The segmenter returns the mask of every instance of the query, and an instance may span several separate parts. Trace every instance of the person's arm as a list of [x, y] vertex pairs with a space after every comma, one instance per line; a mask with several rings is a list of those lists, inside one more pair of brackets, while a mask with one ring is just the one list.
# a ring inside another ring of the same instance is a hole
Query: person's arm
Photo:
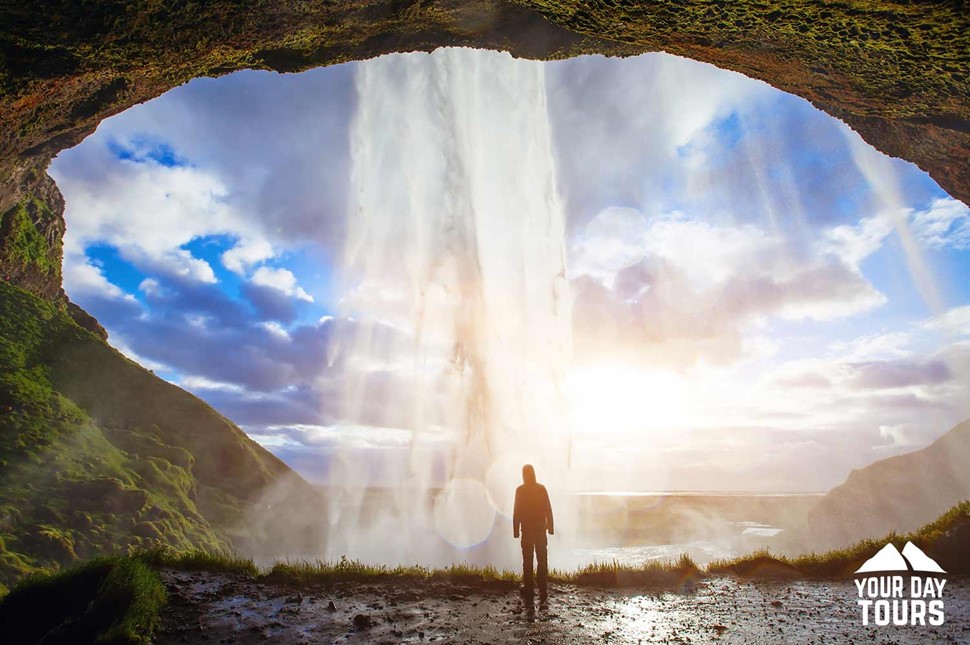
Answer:
[[554, 521], [553, 514], [550, 501], [547, 490], [543, 487], [543, 492], [545, 500], [545, 508], [547, 527], [548, 533], [553, 536], [554, 533]]
[[521, 522], [520, 511], [520, 489], [517, 488], [515, 493], [513, 513], [513, 537], [518, 539], [520, 532], [520, 526]]

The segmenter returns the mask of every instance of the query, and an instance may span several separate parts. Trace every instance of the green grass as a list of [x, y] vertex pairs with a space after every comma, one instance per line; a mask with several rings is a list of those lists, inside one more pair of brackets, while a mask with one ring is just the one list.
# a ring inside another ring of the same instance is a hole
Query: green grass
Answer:
[[176, 549], [157, 547], [157, 548], [135, 554], [136, 557], [157, 568], [163, 567], [186, 571], [204, 571], [226, 573], [234, 573], [255, 576], [259, 574], [259, 570], [251, 559], [238, 557], [225, 551], [214, 552], [196, 548], [181, 551]]
[[[849, 547], [821, 553], [810, 553], [792, 557], [774, 555], [765, 550], [736, 558], [711, 562], [707, 568], [708, 572], [716, 574], [736, 574], [748, 577], [780, 577], [843, 578], [848, 577], [863, 563], [890, 542], [900, 549], [910, 540], [933, 557], [939, 549], [940, 540], [947, 531], [970, 521], [970, 499], [956, 505], [932, 522], [908, 534], [891, 533], [883, 538], [863, 540]], [[965, 569], [965, 560], [956, 559], [947, 571], [952, 574], [970, 574], [970, 569]]]
[[[480, 566], [461, 563], [442, 568], [431, 568], [413, 565], [389, 567], [380, 565], [371, 565], [344, 558], [336, 562], [317, 561], [277, 562], [264, 576], [267, 580], [297, 586], [317, 584], [327, 585], [342, 582], [418, 580], [447, 582], [465, 584], [498, 583], [515, 583], [521, 579], [520, 572], [500, 569], [489, 565]], [[548, 576], [551, 582], [581, 586], [614, 587], [679, 587], [699, 579], [703, 574], [689, 556], [683, 555], [674, 562], [658, 562], [637, 566], [622, 565], [617, 562], [591, 564], [574, 571], [552, 570]]]
[[554, 581], [582, 586], [613, 587], [629, 587], [638, 588], [649, 587], [680, 588], [691, 584], [704, 577], [704, 573], [687, 554], [682, 554], [676, 561], [652, 561], [639, 566], [623, 565], [616, 561], [609, 563], [592, 563], [572, 572], [553, 571], [551, 577]]
[[[514, 583], [522, 578], [518, 571], [503, 570], [490, 565], [477, 565], [458, 563], [438, 568], [415, 565], [373, 565], [345, 558], [335, 561], [313, 560], [279, 561], [267, 570], [260, 570], [253, 561], [223, 552], [212, 553], [201, 550], [182, 552], [167, 550], [155, 550], [134, 555], [157, 567], [225, 573], [239, 573], [260, 578], [269, 582], [292, 586], [329, 585], [345, 582], [437, 581], [464, 584], [499, 583]], [[678, 586], [700, 579], [704, 572], [685, 554], [672, 562], [665, 561], [653, 562], [638, 566], [623, 565], [616, 562], [590, 564], [574, 571], [550, 570], [549, 580], [553, 582], [582, 586], [623, 587]]]
[[26, 578], [0, 602], [0, 641], [12, 645], [41, 642], [59, 643], [147, 644], [151, 642], [151, 637], [159, 622], [160, 612], [166, 601], [166, 594], [158, 572], [138, 558], [122, 557], [104, 557], [91, 560], [77, 567], [48, 576], [34, 575]]
[[47, 204], [36, 197], [29, 194], [0, 216], [0, 263], [5, 273], [23, 280], [23, 273], [29, 271], [37, 271], [44, 279], [59, 278], [61, 256], [61, 241], [59, 237], [50, 243], [36, 225], [44, 226], [56, 219]]
[[[677, 587], [686, 585], [710, 575], [740, 575], [746, 577], [845, 578], [889, 541], [899, 548], [911, 540], [933, 557], [941, 538], [949, 531], [970, 521], [970, 499], [956, 505], [932, 522], [909, 534], [891, 534], [880, 540], [864, 540], [848, 548], [793, 557], [777, 556], [763, 550], [728, 560], [714, 561], [702, 569], [686, 553], [673, 561], [656, 561], [637, 566], [624, 565], [616, 561], [590, 564], [574, 571], [550, 570], [550, 580], [557, 583], [604, 587]], [[261, 577], [269, 581], [299, 586], [353, 581], [436, 580], [458, 582], [511, 582], [519, 579], [519, 572], [459, 563], [445, 568], [371, 565], [345, 558], [335, 562], [321, 561], [279, 561], [266, 572], [260, 572], [253, 561], [224, 553], [193, 551], [187, 553], [167, 552], [152, 556], [155, 565], [211, 571], [234, 571]], [[950, 574], [970, 573], [954, 567]]]
[[[356, 560], [279, 562], [264, 572], [250, 559], [239, 557], [226, 550], [155, 548], [123, 556], [99, 557], [64, 571], [45, 574], [31, 573], [0, 601], [0, 643], [35, 643], [45, 634], [57, 636], [51, 642], [148, 643], [157, 625], [166, 597], [158, 570], [165, 568], [236, 575], [298, 588], [341, 583], [405, 583], [434, 582], [469, 585], [495, 585], [512, 590], [519, 579], [518, 572], [460, 563], [444, 568], [369, 565]], [[574, 571], [552, 570], [550, 582], [587, 587], [655, 589], [683, 589], [710, 575], [736, 575], [752, 578], [846, 578], [889, 540], [899, 547], [911, 540], [931, 554], [947, 532], [970, 521], [970, 499], [953, 507], [939, 518], [908, 535], [891, 535], [882, 540], [864, 540], [851, 548], [790, 558], [774, 556], [764, 550], [732, 560], [713, 562], [703, 570], [686, 554], [671, 562], [653, 562], [638, 566], [625, 566], [617, 562], [591, 564]], [[970, 570], [949, 570], [950, 574], [970, 574]]]
[[430, 568], [417, 565], [403, 565], [391, 567], [380, 565], [369, 565], [356, 560], [343, 559], [333, 562], [320, 560], [312, 561], [288, 561], [278, 562], [263, 576], [268, 580], [285, 584], [300, 586], [319, 584], [327, 585], [341, 582], [413, 580], [430, 580], [473, 583], [478, 582], [511, 581], [516, 577], [514, 573], [497, 569], [491, 566], [477, 566], [461, 563], [445, 568]]

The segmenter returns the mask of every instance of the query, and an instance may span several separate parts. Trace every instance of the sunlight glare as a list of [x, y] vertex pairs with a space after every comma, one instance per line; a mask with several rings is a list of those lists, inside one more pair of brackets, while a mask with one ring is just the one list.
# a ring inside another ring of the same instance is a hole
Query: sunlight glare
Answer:
[[687, 378], [672, 371], [645, 370], [623, 365], [607, 363], [572, 371], [567, 378], [569, 416], [577, 437], [624, 436], [652, 430], [667, 430], [689, 426], [696, 421], [696, 412], [693, 403], [692, 389]]

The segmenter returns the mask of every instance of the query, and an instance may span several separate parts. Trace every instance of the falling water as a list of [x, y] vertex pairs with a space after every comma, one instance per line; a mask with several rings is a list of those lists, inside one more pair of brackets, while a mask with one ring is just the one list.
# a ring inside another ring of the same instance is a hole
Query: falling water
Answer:
[[[510, 503], [522, 463], [534, 462], [541, 478], [554, 484], [568, 466], [569, 441], [561, 411], [559, 385], [571, 352], [571, 304], [565, 267], [564, 213], [556, 187], [543, 69], [539, 63], [513, 60], [510, 55], [449, 48], [435, 53], [386, 57], [357, 68], [358, 106], [351, 133], [352, 195], [344, 267], [347, 283], [342, 312], [354, 321], [337, 348], [346, 374], [343, 417], [344, 436], [365, 438], [365, 426], [381, 426], [402, 442], [376, 473], [346, 437], [331, 468], [330, 557], [346, 555], [371, 561], [426, 562], [451, 561], [457, 549], [498, 542], [488, 537], [511, 512]], [[367, 507], [374, 485], [388, 486], [390, 500], [371, 511]], [[496, 549], [515, 549], [510, 534], [496, 548], [482, 547], [494, 561]]]

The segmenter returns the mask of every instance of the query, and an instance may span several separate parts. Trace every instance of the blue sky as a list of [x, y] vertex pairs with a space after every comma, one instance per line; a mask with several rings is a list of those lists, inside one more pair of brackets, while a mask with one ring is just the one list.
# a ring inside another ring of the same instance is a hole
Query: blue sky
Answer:
[[[851, 468], [926, 444], [970, 413], [970, 214], [914, 165], [876, 154], [843, 125], [799, 99], [742, 76], [661, 53], [623, 60], [590, 57], [545, 64], [545, 84], [557, 184], [565, 207], [567, 258], [574, 302], [572, 325], [579, 417], [605, 420], [576, 434], [590, 449], [574, 485], [581, 488], [822, 490], [840, 482]], [[342, 317], [340, 300], [352, 277], [341, 274], [353, 162], [349, 140], [357, 108], [355, 76], [366, 61], [289, 76], [255, 71], [195, 81], [106, 121], [82, 144], [59, 155], [50, 169], [66, 198], [65, 287], [70, 297], [104, 323], [116, 348], [205, 399], [310, 478], [325, 478], [329, 452], [348, 429], [338, 417], [343, 366], [333, 353], [335, 333], [354, 322]], [[403, 445], [390, 382], [369, 418], [355, 420], [353, 435], [373, 463], [385, 463]], [[630, 462], [651, 453], [667, 460], [662, 478], [631, 474]], [[638, 411], [638, 388], [649, 388], [679, 405]], [[642, 450], [618, 458], [610, 446], [629, 445], [631, 437], [644, 438]]]

